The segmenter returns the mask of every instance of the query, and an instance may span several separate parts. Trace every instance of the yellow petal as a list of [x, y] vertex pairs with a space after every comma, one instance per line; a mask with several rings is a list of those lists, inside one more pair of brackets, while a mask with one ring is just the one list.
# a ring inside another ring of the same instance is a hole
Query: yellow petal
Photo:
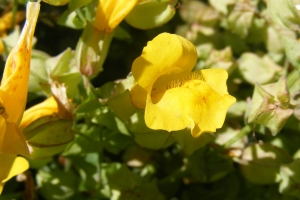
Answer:
[[136, 4], [138, 0], [125, 0], [127, 1], [119, 0], [103, 0], [99, 1], [97, 10], [94, 24], [96, 28], [100, 31], [104, 31], [108, 33], [112, 32], [121, 21], [123, 20]]
[[5, 49], [3, 41], [0, 39], [0, 54], [2, 54], [3, 53]]
[[29, 168], [29, 164], [27, 160], [26, 159], [22, 157], [18, 157], [15, 155], [8, 154], [4, 154], [0, 153], [0, 158], [1, 162], [0, 169], [0, 195], [3, 188], [4, 183], [13, 177], [25, 171]]
[[210, 69], [206, 69], [199, 71], [197, 71], [194, 73], [201, 72], [203, 76], [206, 83], [207, 84], [215, 91], [219, 94], [228, 94], [226, 82], [228, 78], [228, 74], [226, 70], [218, 68], [214, 68]]
[[54, 96], [52, 96], [41, 103], [40, 103], [26, 110], [24, 113], [20, 126], [22, 129], [26, 128], [28, 125], [40, 118], [44, 116], [50, 116], [56, 113], [58, 113], [58, 107], [57, 103], [53, 97]]
[[5, 121], [5, 119], [0, 115], [0, 142], [0, 152], [8, 154], [12, 154], [21, 155], [25, 156], [30, 157], [30, 155], [27, 144], [23, 135], [19, 127], [14, 123]]
[[132, 66], [132, 73], [137, 83], [149, 93], [151, 92], [153, 85], [158, 78], [163, 75], [168, 74], [189, 73], [193, 68], [196, 63], [197, 59], [197, 53], [195, 48], [193, 44], [180, 36], [166, 33], [162, 33], [149, 42], [143, 50], [142, 55], [135, 60]]
[[147, 93], [142, 87], [137, 84], [135, 84], [131, 90], [131, 100], [134, 105], [139, 108], [144, 108], [146, 107], [146, 103]]
[[145, 120], [148, 127], [152, 129], [161, 129], [169, 131], [181, 130], [185, 128], [189, 125], [191, 125], [192, 131], [192, 135], [195, 137], [199, 136], [202, 132], [214, 132], [223, 125], [228, 107], [235, 101], [235, 98], [228, 95], [220, 95], [202, 80], [192, 80], [186, 82], [180, 87], [172, 88], [154, 96], [150, 97], [150, 95], [147, 96], [147, 102], [145, 116]]
[[40, 7], [40, 4], [36, 2], [28, 2], [27, 7], [27, 19], [17, 44], [10, 53], [5, 66], [5, 70], [3, 76], [0, 89], [0, 99], [1, 99], [6, 112], [9, 115], [7, 120], [19, 124], [21, 120], [22, 116], [26, 103], [27, 97], [28, 85], [30, 70], [30, 63], [32, 44], [32, 40]]

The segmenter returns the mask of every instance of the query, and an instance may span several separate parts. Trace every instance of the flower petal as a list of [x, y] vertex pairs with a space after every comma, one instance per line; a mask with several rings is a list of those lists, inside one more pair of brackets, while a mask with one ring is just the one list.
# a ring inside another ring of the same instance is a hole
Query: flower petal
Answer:
[[146, 103], [147, 93], [140, 85], [136, 84], [132, 87], [131, 92], [131, 100], [134, 105], [139, 108], [144, 108], [146, 107]]
[[52, 95], [51, 97], [47, 99], [41, 103], [34, 106], [25, 111], [24, 114], [23, 118], [21, 122], [20, 127], [23, 129], [33, 122], [42, 117], [46, 116], [50, 116], [54, 114], [54, 113], [58, 113], [58, 107], [57, 103], [53, 97]]
[[21, 155], [25, 156], [30, 157], [30, 156], [27, 144], [23, 135], [19, 127], [14, 123], [5, 121], [5, 120], [0, 114], [0, 125], [1, 129], [0, 134], [0, 152], [8, 154], [12, 154]]
[[29, 168], [29, 164], [27, 160], [25, 158], [21, 157], [17, 157], [16, 155], [8, 154], [4, 154], [0, 153], [0, 158], [1, 162], [0, 169], [0, 195], [1, 193], [5, 182], [12, 178], [12, 177], [24, 172], [25, 171]]
[[32, 40], [40, 8], [40, 4], [37, 2], [28, 2], [27, 7], [27, 19], [17, 44], [10, 53], [6, 63], [2, 81], [1, 80], [0, 94], [0, 98], [7, 114], [9, 115], [7, 120], [11, 122], [20, 123], [27, 99], [28, 84], [29, 80], [30, 68], [30, 64], [32, 44]]
[[214, 132], [223, 125], [228, 107], [235, 101], [235, 98], [229, 95], [220, 95], [202, 80], [190, 80], [180, 87], [170, 89], [152, 98], [148, 94], [145, 116], [145, 120], [148, 127], [152, 129], [161, 129], [169, 131], [180, 130], [186, 128], [190, 123], [192, 130], [192, 134], [195, 138], [204, 132]]
[[197, 53], [195, 48], [193, 44], [180, 36], [166, 33], [160, 34], [147, 44], [147, 45], [143, 50], [142, 55], [135, 60], [132, 66], [132, 73], [137, 83], [149, 93], [151, 92], [152, 86], [159, 76], [166, 74], [184, 72], [182, 73], [187, 73], [191, 71], [196, 63], [197, 59]]
[[[198, 137], [204, 132], [215, 132], [216, 128], [220, 128], [223, 126], [228, 108], [237, 100], [235, 98], [229, 95], [223, 95], [216, 106], [216, 109], [215, 109], [213, 114], [208, 114], [210, 113], [203, 114], [208, 116], [206, 119], [202, 120], [198, 123], [197, 122], [196, 125], [194, 120], [192, 124], [191, 122], [191, 133], [194, 138]], [[210, 123], [210, 119], [212, 122], [214, 123]]]
[[206, 83], [215, 91], [219, 94], [222, 95], [227, 93], [228, 95], [226, 82], [228, 78], [228, 74], [226, 70], [218, 68], [214, 68], [210, 69], [207, 69], [201, 70], [201, 72], [204, 78]]
[[100, 31], [104, 31], [104, 30], [108, 33], [112, 32], [121, 21], [123, 20], [136, 4], [139, 0], [128, 0], [124, 1], [116, 0], [102, 0], [100, 1], [99, 1], [96, 15], [94, 24], [96, 28]]

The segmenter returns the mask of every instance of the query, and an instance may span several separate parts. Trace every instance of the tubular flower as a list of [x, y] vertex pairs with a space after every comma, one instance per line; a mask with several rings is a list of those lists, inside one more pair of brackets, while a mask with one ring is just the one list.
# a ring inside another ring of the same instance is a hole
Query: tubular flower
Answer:
[[118, 0], [101, 0], [98, 4], [94, 24], [92, 25], [88, 23], [84, 30], [82, 35], [77, 45], [75, 53], [80, 72], [88, 77], [96, 76], [99, 72], [103, 70], [102, 66], [107, 56], [107, 55], [113, 35], [113, 31], [132, 9], [136, 4], [138, 0], [128, 0], [124, 1]]
[[111, 33], [118, 25], [127, 15], [133, 8], [136, 4], [137, 4], [138, 0], [129, 0], [125, 1], [117, 0], [100, 0], [98, 6], [94, 24], [98, 31], [104, 31], [107, 33]]
[[226, 81], [228, 77], [227, 71], [220, 69], [208, 69], [191, 72], [197, 60], [197, 53], [194, 45], [187, 40], [174, 34], [162, 33], [152, 40], [147, 45], [143, 50], [142, 55], [133, 62], [132, 73], [136, 81], [136, 85], [131, 90], [131, 98], [133, 103], [140, 108], [145, 108], [145, 121], [147, 126], [152, 129], [161, 129], [169, 131], [181, 130], [189, 126], [193, 137], [198, 137], [204, 132], [215, 132], [217, 128], [221, 128], [224, 122], [228, 107], [235, 102], [235, 98], [229, 95], [227, 91]]
[[30, 2], [27, 5], [27, 20], [17, 43], [9, 55], [7, 60], [0, 88], [0, 164], [0, 191], [2, 190], [4, 182], [13, 176], [24, 171], [28, 168], [28, 164], [26, 160], [20, 157], [16, 157], [16, 155], [30, 156], [26, 142], [19, 126], [24, 110], [26, 104], [30, 69], [30, 63], [32, 44], [32, 40], [40, 7], [40, 3]]
[[17, 44], [11, 52], [6, 62], [5, 69], [1, 83], [0, 92], [0, 152], [4, 153], [19, 154], [26, 156], [29, 155], [26, 143], [18, 126], [20, 124], [26, 103], [27, 98], [28, 84], [30, 72], [30, 60], [31, 56], [32, 40], [39, 11], [40, 4], [38, 3], [29, 2], [27, 6], [27, 20]]

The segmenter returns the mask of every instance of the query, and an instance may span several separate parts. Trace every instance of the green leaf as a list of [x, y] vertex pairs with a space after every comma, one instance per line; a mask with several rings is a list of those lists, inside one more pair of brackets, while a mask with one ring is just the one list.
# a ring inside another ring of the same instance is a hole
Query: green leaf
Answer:
[[128, 126], [129, 130], [133, 133], [134, 137], [134, 139], [140, 146], [145, 147], [151, 149], [160, 149], [165, 148], [169, 146], [175, 142], [174, 138], [172, 137], [172, 133], [162, 130], [157, 130], [155, 131], [147, 127], [144, 120], [144, 110], [139, 111], [141, 112], [136, 113], [130, 118]]
[[88, 4], [94, 0], [83, 0], [85, 1], [81, 0], [68, 0], [70, 1], [68, 5], [68, 11], [71, 12], [77, 9], [78, 8], [80, 8], [87, 5]]
[[300, 166], [300, 161], [298, 158], [296, 161], [295, 159], [292, 163], [283, 165], [280, 168], [280, 173], [282, 181], [280, 183], [279, 188], [279, 192], [283, 194], [295, 196], [295, 197], [300, 198], [300, 190], [298, 186], [299, 186], [300, 182], [300, 170], [299, 172]]
[[173, 5], [177, 4], [177, 0], [173, 1], [165, 0], [163, 1], [142, 1], [135, 6], [131, 11], [125, 18], [125, 21], [132, 26], [136, 28], [143, 29], [148, 29], [157, 27], [161, 26], [171, 20], [175, 14], [175, 9]]
[[108, 181], [109, 186], [113, 189], [112, 192], [113, 194], [111, 198], [113, 200], [137, 200], [141, 199], [146, 200], [162, 200], [166, 199], [160, 194], [155, 181], [148, 182], [144, 182], [141, 177], [133, 173], [125, 166], [117, 163], [112, 163], [106, 170], [106, 174]]
[[281, 71], [282, 73], [282, 68], [273, 61], [266, 55], [262, 56], [252, 53], [243, 53], [238, 62], [239, 66], [240, 73], [242, 74], [246, 81], [254, 85], [256, 83], [263, 84], [268, 83], [274, 80], [275, 80], [276, 76], [280, 74]]
[[250, 27], [252, 25], [256, 7], [254, 6], [252, 1], [242, 1], [236, 3], [234, 8], [230, 13], [227, 19], [227, 25], [229, 30], [238, 35], [242, 38], [244, 38], [248, 35]]
[[93, 122], [100, 125], [104, 126], [110, 129], [129, 136], [131, 135], [128, 130], [124, 122], [115, 116], [113, 112], [107, 108], [103, 107], [102, 109], [98, 109], [94, 112], [93, 116], [92, 121]]
[[42, 1], [54, 6], [61, 6], [66, 4], [71, 0], [42, 0]]
[[228, 7], [233, 5], [238, 1], [236, 0], [221, 0], [223, 1], [215, 0], [209, 0], [210, 5], [212, 5], [216, 10], [225, 15], [227, 15], [229, 11], [228, 12]]
[[131, 99], [131, 95], [129, 90], [125, 90], [124, 92], [118, 95], [112, 97], [108, 100], [108, 104], [112, 110], [120, 119], [125, 120], [132, 116], [135, 113], [139, 110], [132, 102]]
[[43, 197], [47, 199], [54, 200], [65, 199], [74, 198], [78, 192], [78, 187], [79, 181], [77, 176], [73, 173], [69, 171], [61, 171], [57, 169], [53, 170], [48, 167], [45, 167], [38, 171], [38, 172], [36, 176], [37, 182], [39, 189], [39, 191]]
[[99, 133], [103, 131], [104, 130], [97, 126], [91, 126], [83, 125], [82, 127], [78, 126], [75, 128], [79, 129], [81, 134], [76, 134], [74, 140], [68, 144], [63, 153], [64, 156], [77, 155], [87, 155], [88, 153], [97, 152], [101, 149], [103, 145], [100, 141], [100, 137]]
[[272, 145], [268, 143], [264, 143], [263, 145], [259, 144], [252, 145], [247, 147], [244, 151], [242, 156], [242, 160], [239, 162], [242, 173], [247, 180], [253, 183], [258, 184], [270, 184], [278, 182], [280, 179], [279, 175], [279, 171], [280, 165], [285, 164], [292, 162], [292, 159], [284, 150]]
[[134, 142], [131, 137], [129, 137], [123, 134], [117, 133], [112, 133], [105, 137], [105, 141], [103, 145], [106, 150], [112, 153], [117, 155], [123, 150], [129, 146], [133, 144], [134, 144]]
[[[30, 93], [31, 92], [38, 94], [44, 94], [43, 91], [43, 89], [46, 94], [50, 94], [50, 85], [48, 82], [48, 74], [46, 68], [44, 67], [45, 65], [45, 61], [51, 57], [47, 54], [43, 52], [35, 50], [33, 50], [32, 53], [30, 70], [29, 87], [28, 89]], [[45, 89], [48, 88], [48, 90]]]
[[191, 130], [187, 128], [181, 131], [177, 131], [172, 133], [172, 135], [180, 146], [184, 153], [189, 156], [189, 155], [193, 154], [193, 152], [200, 148], [204, 147], [207, 144], [215, 139], [215, 137], [210, 133], [204, 133], [200, 135], [200, 136], [196, 138], [192, 137], [191, 132]]
[[189, 24], [191, 24], [195, 22], [199, 23], [202, 26], [214, 26], [219, 20], [219, 16], [218, 12], [211, 7], [206, 5], [205, 3], [198, 1], [186, 1], [185, 3], [180, 6], [180, 10], [179, 10], [181, 18], [186, 22]]
[[295, 6], [296, 1], [292, 0], [286, 0], [282, 1], [274, 0], [268, 0], [268, 11], [273, 21], [277, 24], [284, 28], [292, 29], [293, 30], [297, 30], [299, 26], [300, 21], [299, 12], [296, 8], [296, 4]]
[[233, 168], [232, 161], [223, 156], [218, 152], [209, 150], [208, 148], [201, 148], [194, 152], [188, 159], [186, 173], [186, 177], [189, 182], [195, 182], [195, 181], [204, 183], [217, 181], [218, 180], [224, 177], [230, 172], [234, 169]]
[[283, 44], [285, 49], [286, 55], [289, 60], [293, 65], [293, 66], [299, 70], [300, 70], [300, 43], [296, 38], [289, 36], [283, 35], [282, 38]]
[[68, 27], [76, 29], [81, 29], [85, 27], [86, 23], [85, 19], [83, 19], [75, 12], [77, 11], [69, 12], [67, 9], [60, 17], [57, 22], [59, 24]]

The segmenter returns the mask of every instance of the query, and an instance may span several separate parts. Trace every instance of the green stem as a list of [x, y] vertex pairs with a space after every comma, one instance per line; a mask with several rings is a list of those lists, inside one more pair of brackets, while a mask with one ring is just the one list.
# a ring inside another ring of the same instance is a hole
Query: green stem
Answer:
[[237, 141], [250, 133], [252, 129], [250, 126], [251, 125], [246, 125], [236, 136], [232, 138], [223, 145], [224, 148], [228, 148]]
[[90, 142], [94, 142], [94, 139], [86, 135], [85, 135], [78, 131], [75, 131], [75, 134], [79, 135], [84, 138], [90, 141]]
[[98, 170], [99, 178], [99, 183], [98, 181], [99, 190], [102, 186], [102, 170], [103, 154], [103, 145], [102, 147], [103, 141], [103, 131], [101, 128], [100, 133], [100, 141], [99, 154], [98, 152], [99, 158], [99, 166]]

